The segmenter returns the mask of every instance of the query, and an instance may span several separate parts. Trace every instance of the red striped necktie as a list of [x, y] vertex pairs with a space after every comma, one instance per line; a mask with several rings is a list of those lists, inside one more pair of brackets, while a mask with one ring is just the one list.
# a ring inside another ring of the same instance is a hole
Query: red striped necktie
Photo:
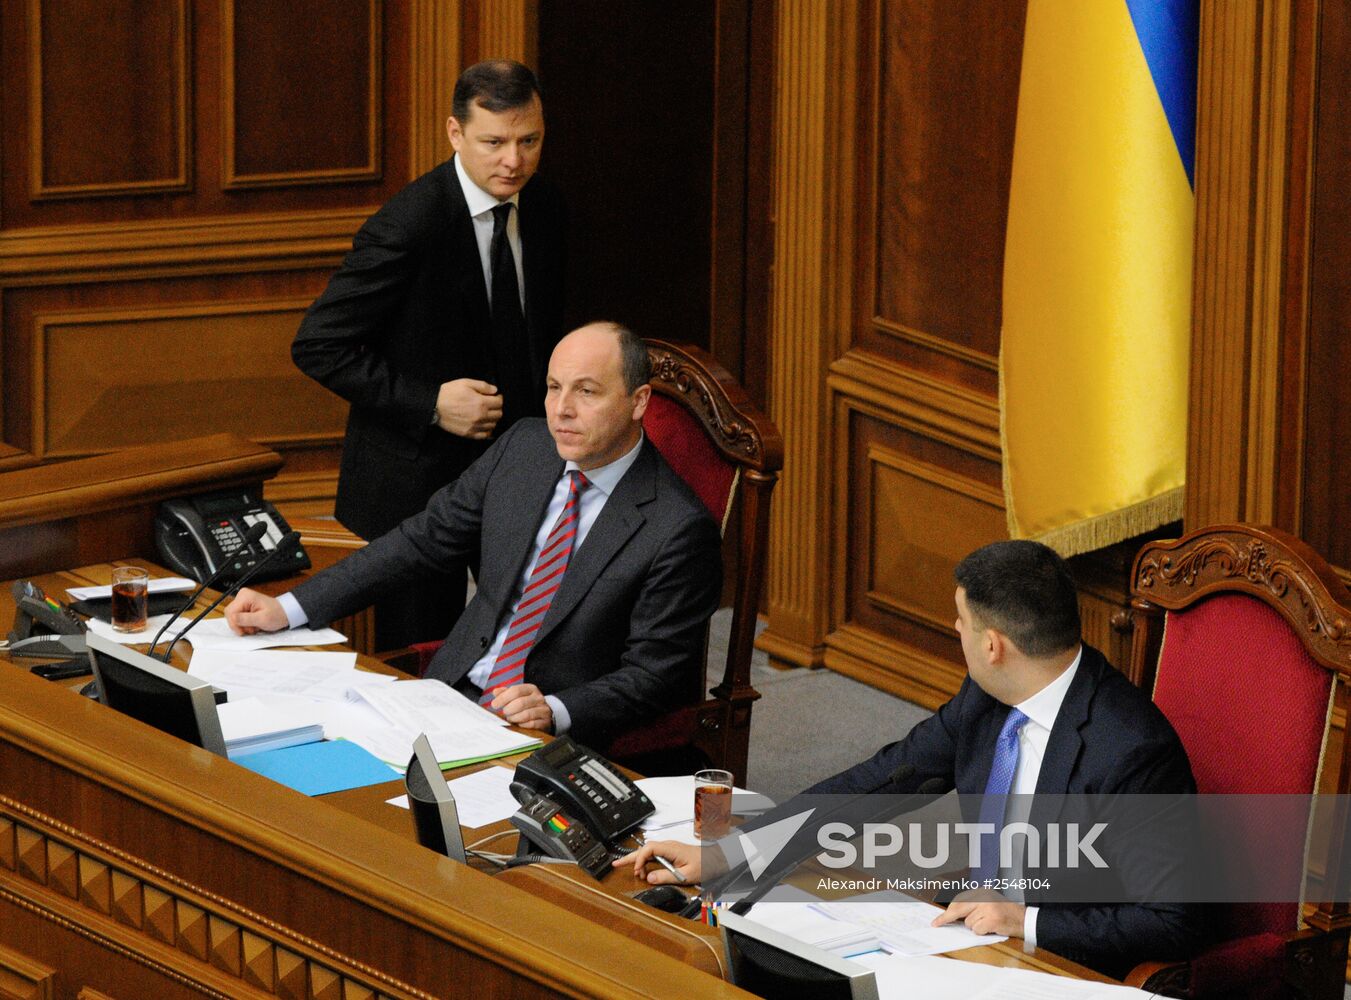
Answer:
[[521, 597], [515, 609], [502, 646], [485, 685], [479, 704], [488, 705], [499, 689], [521, 683], [524, 676], [524, 666], [552, 600], [561, 583], [572, 553], [579, 523], [581, 493], [590, 483], [581, 471], [569, 471], [570, 481], [566, 502], [537, 558]]

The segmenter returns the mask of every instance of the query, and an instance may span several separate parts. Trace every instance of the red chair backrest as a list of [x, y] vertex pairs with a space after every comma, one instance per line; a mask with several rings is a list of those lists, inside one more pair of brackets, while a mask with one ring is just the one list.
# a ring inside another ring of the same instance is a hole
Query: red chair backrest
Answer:
[[644, 431], [667, 463], [686, 483], [707, 508], [722, 530], [724, 526], [736, 479], [736, 467], [715, 448], [702, 425], [687, 409], [661, 394], [653, 392], [643, 421]]
[[[1316, 790], [1327, 723], [1332, 674], [1314, 661], [1284, 618], [1265, 603], [1243, 594], [1216, 594], [1186, 609], [1167, 613], [1153, 698], [1175, 728], [1185, 747], [1201, 794], [1308, 794]], [[1277, 878], [1303, 872], [1306, 829], [1290, 827], [1288, 815], [1247, 816], [1254, 810], [1244, 810], [1244, 829], [1231, 829], [1225, 839], [1226, 863], [1246, 872], [1267, 871]], [[1289, 931], [1297, 927], [1296, 903], [1228, 906], [1226, 936]]]

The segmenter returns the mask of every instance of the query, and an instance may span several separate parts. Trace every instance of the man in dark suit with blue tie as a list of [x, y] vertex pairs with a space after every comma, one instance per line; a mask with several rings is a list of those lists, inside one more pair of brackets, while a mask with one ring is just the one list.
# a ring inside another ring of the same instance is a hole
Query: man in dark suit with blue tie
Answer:
[[[457, 80], [447, 132], [456, 156], [406, 186], [362, 226], [340, 268], [306, 314], [292, 346], [293, 358], [301, 370], [350, 403], [334, 514], [342, 524], [369, 541], [422, 509], [434, 492], [456, 478], [520, 417], [542, 415], [546, 361], [562, 333], [565, 217], [560, 196], [536, 174], [543, 146], [544, 122], [539, 86], [531, 70], [518, 63], [496, 60], [471, 66]], [[382, 595], [376, 613], [377, 644], [386, 649], [444, 636], [464, 605], [465, 568], [448, 567]]]
[[[815, 785], [804, 794], [864, 794], [881, 791], [909, 793], [931, 779], [998, 806], [999, 815], [979, 818], [1000, 825], [1006, 796], [1054, 796], [1189, 795], [1196, 789], [1184, 748], [1164, 715], [1096, 650], [1081, 642], [1077, 593], [1066, 563], [1048, 547], [1028, 540], [991, 543], [970, 554], [956, 567], [956, 624], [969, 673], [955, 697], [899, 741], [883, 747], [875, 756]], [[984, 892], [953, 901], [937, 923], [962, 921], [976, 933], [1015, 936], [1111, 974], [1122, 975], [1140, 960], [1187, 957], [1201, 940], [1196, 907], [1174, 903], [1064, 904], [1026, 905]], [[654, 853], [671, 859], [689, 879], [702, 874], [698, 850], [656, 841], [620, 863], [641, 866]], [[1158, 861], [1145, 843], [1127, 842], [1124, 854], [1108, 859], [1130, 876]], [[646, 876], [650, 882], [672, 882], [670, 872], [655, 870]]]
[[641, 431], [650, 390], [647, 346], [629, 330], [611, 323], [594, 323], [569, 334], [553, 351], [546, 382], [546, 420], [524, 419], [505, 434], [454, 483], [437, 492], [423, 511], [277, 600], [245, 588], [226, 610], [230, 626], [243, 633], [330, 621], [368, 605], [388, 586], [414, 572], [482, 553], [476, 593], [426, 672], [486, 704], [512, 724], [572, 735], [580, 742], [603, 748], [610, 738], [695, 699], [703, 674], [703, 639], [720, 591], [720, 540], [717, 524]]

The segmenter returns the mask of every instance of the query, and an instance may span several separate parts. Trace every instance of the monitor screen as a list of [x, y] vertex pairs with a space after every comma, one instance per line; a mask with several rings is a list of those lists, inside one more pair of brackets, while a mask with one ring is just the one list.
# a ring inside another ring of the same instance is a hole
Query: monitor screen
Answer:
[[419, 843], [462, 863], [467, 861], [454, 798], [441, 771], [427, 736], [421, 733], [414, 743], [414, 752], [407, 769], [405, 783]]
[[226, 752], [211, 685], [178, 669], [91, 632], [86, 635], [88, 650], [101, 701], [110, 707], [169, 734], [224, 757]]
[[870, 969], [774, 930], [744, 916], [725, 911], [718, 916], [732, 984], [757, 996], [779, 1000], [878, 1000], [876, 977]]

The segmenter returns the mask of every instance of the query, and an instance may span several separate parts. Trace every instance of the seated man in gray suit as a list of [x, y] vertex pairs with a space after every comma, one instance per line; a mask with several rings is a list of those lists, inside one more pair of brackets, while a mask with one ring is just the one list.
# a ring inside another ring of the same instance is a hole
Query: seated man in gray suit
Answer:
[[613, 323], [594, 323], [572, 332], [557, 345], [548, 364], [544, 420], [526, 418], [514, 426], [456, 480], [436, 493], [423, 511], [277, 600], [244, 588], [225, 611], [232, 629], [243, 634], [327, 622], [370, 605], [382, 591], [412, 572], [479, 555], [477, 591], [426, 672], [468, 694], [517, 725], [570, 735], [594, 746], [690, 700], [702, 671], [704, 625], [716, 607], [721, 581], [719, 532], [709, 513], [641, 432], [650, 391], [647, 348], [630, 330]]

